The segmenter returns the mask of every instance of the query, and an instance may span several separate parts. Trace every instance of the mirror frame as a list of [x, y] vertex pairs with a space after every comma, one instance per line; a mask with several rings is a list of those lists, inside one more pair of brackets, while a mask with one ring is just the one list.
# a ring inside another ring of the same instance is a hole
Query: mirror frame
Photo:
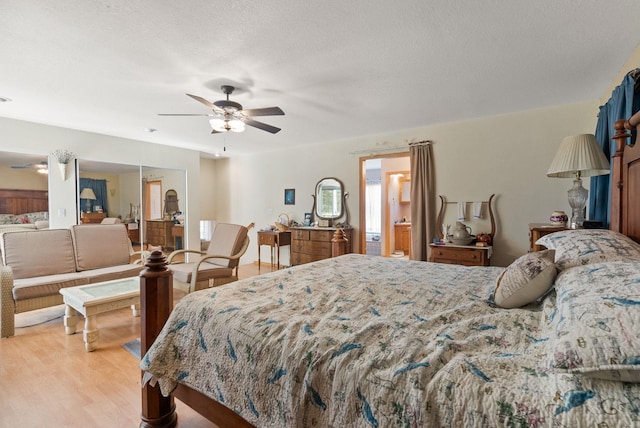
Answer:
[[411, 203], [410, 202], [410, 195], [411, 179], [409, 178], [403, 178], [405, 177], [399, 179], [399, 202], [403, 204]]
[[[315, 192], [312, 196], [314, 200], [312, 210], [313, 216], [314, 216], [321, 220], [327, 220], [328, 222], [327, 226], [332, 226], [335, 221], [341, 218], [346, 214], [347, 216], [346, 224], [348, 224], [348, 210], [346, 204], [346, 200], [349, 194], [345, 191], [343, 182], [335, 177], [324, 177], [318, 181], [315, 187]], [[319, 203], [322, 199], [321, 195], [324, 182], [329, 182], [332, 184], [337, 183], [340, 192], [339, 201], [339, 209], [333, 210], [338, 212], [338, 214], [331, 216], [324, 216], [319, 210]]]

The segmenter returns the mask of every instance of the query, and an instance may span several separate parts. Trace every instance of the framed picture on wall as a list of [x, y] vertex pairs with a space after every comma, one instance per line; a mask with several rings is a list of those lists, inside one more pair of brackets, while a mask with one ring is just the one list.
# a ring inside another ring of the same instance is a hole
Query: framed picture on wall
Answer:
[[295, 189], [285, 189], [284, 198], [284, 204], [287, 205], [295, 205]]

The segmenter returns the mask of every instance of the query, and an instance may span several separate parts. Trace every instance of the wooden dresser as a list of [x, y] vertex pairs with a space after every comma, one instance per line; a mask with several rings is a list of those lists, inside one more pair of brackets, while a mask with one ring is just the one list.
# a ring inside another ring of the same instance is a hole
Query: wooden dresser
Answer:
[[[298, 265], [328, 258], [331, 258], [332, 252], [332, 245], [331, 241], [337, 228], [329, 227], [318, 228], [308, 227], [310, 228], [303, 227], [301, 228], [291, 228], [291, 265]], [[352, 245], [353, 229], [342, 229], [347, 240], [346, 249], [346, 253], [352, 253]]]
[[489, 266], [492, 247], [459, 246], [453, 245], [438, 245], [430, 244], [431, 250], [431, 254], [430, 261], [440, 263], [465, 265], [468, 266]]
[[102, 212], [83, 212], [81, 215], [81, 221], [83, 224], [92, 223], [101, 223], [104, 218], [106, 218], [106, 213]]
[[164, 248], [174, 248], [174, 242], [172, 234], [172, 228], [175, 223], [171, 220], [145, 220], [146, 228], [144, 239], [147, 244], [155, 246], [160, 246]]

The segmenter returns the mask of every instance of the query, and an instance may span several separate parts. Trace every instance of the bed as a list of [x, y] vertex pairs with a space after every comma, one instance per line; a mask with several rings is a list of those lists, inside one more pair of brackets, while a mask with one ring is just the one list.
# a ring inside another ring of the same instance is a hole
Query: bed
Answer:
[[44, 190], [0, 189], [0, 232], [16, 229], [32, 229], [48, 227], [48, 191]]
[[[618, 125], [619, 149], [613, 161], [613, 197], [611, 230], [575, 230], [546, 235], [541, 242], [548, 250], [523, 256], [507, 268], [454, 266], [351, 254], [295, 267], [191, 294], [182, 299], [171, 312], [164, 302], [170, 301], [172, 287], [161, 258], [148, 262], [150, 272], [142, 275], [143, 339], [143, 426], [173, 426], [176, 422], [174, 395], [220, 426], [294, 427], [299, 426], [369, 427], [400, 426], [560, 426], [640, 426], [640, 236], [640, 222], [635, 195], [640, 184], [640, 170], [635, 170], [640, 151], [636, 146], [625, 147], [624, 122]], [[640, 115], [627, 121], [629, 129], [640, 123]]]

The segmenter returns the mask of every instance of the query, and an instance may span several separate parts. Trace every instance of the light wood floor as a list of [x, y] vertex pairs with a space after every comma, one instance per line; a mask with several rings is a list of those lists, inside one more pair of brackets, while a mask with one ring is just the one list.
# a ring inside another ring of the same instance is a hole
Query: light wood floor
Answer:
[[[132, 317], [130, 308], [98, 315], [99, 347], [95, 352], [85, 352], [82, 334], [83, 319], [78, 320], [78, 332], [73, 335], [65, 335], [63, 323], [64, 305], [16, 315], [16, 325], [42, 323], [16, 329], [15, 337], [0, 339], [0, 428], [30, 427], [138, 427], [140, 422], [141, 397], [140, 386], [141, 373], [138, 367], [138, 360], [121, 346], [139, 336], [141, 319]], [[216, 427], [176, 399], [179, 426], [183, 428]], [[241, 278], [258, 275], [258, 265], [240, 265], [239, 273]], [[270, 267], [263, 264], [260, 274], [270, 272]]]

